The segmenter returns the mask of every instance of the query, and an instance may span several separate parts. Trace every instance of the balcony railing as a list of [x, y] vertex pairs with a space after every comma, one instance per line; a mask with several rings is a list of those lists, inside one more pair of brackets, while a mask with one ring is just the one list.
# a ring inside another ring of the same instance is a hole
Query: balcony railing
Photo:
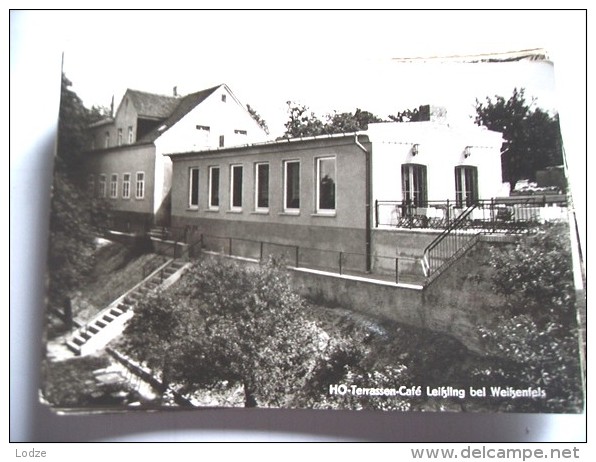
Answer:
[[400, 201], [392, 200], [381, 200], [375, 201], [375, 227], [418, 228], [439, 229], [443, 230], [447, 229], [463, 215], [469, 205], [475, 205], [474, 210], [466, 216], [465, 220], [458, 224], [459, 229], [474, 229], [495, 232], [527, 232], [543, 222], [558, 220], [566, 220], [567, 199], [565, 195], [554, 194], [549, 195], [515, 196], [474, 201], [467, 204], [462, 202], [446, 200], [442, 201], [426, 201], [423, 206], [417, 206]]

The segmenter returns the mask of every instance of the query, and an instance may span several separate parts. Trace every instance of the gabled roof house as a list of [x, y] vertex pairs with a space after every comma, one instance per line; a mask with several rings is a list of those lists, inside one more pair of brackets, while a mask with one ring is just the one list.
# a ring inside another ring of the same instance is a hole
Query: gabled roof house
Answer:
[[183, 96], [166, 96], [128, 89], [125, 93], [114, 116], [90, 125], [91, 145], [86, 164], [86, 172], [90, 189], [95, 194], [110, 200], [113, 220], [112, 226], [128, 230], [143, 229], [153, 225], [167, 225], [169, 219], [171, 180], [171, 160], [163, 154], [236, 146], [268, 140], [268, 135], [255, 121], [226, 84], [216, 86]]

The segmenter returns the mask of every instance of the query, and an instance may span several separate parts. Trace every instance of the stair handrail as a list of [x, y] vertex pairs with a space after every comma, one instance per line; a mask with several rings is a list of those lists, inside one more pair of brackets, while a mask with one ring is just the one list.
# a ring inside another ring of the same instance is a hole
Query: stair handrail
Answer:
[[428, 277], [430, 274], [430, 260], [429, 253], [436, 247], [448, 236], [453, 232], [461, 228], [461, 226], [476, 208], [479, 203], [475, 202], [470, 205], [444, 230], [429, 244], [424, 248], [423, 255], [421, 262], [425, 276]]

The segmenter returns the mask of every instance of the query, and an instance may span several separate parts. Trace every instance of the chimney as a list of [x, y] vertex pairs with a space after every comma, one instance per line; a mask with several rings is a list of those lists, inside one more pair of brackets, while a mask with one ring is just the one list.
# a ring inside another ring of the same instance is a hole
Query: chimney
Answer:
[[436, 106], [428, 105], [421, 105], [419, 108], [419, 121], [426, 121], [443, 123], [447, 123], [447, 111], [445, 107]]
[[173, 89], [173, 95], [174, 97], [178, 97], [178, 95], [177, 86], [174, 86]]

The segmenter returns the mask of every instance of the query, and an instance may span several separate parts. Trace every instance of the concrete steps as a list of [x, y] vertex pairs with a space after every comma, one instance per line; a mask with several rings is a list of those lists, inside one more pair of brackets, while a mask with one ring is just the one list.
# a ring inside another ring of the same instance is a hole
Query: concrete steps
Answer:
[[148, 295], [158, 289], [166, 287], [179, 277], [185, 268], [187, 262], [176, 260], [170, 260], [156, 270], [129, 291], [118, 298], [86, 324], [76, 330], [72, 336], [66, 343], [67, 348], [76, 355], [81, 356], [92, 352], [104, 347], [110, 341], [124, 330], [125, 324], [133, 315], [135, 306]]

